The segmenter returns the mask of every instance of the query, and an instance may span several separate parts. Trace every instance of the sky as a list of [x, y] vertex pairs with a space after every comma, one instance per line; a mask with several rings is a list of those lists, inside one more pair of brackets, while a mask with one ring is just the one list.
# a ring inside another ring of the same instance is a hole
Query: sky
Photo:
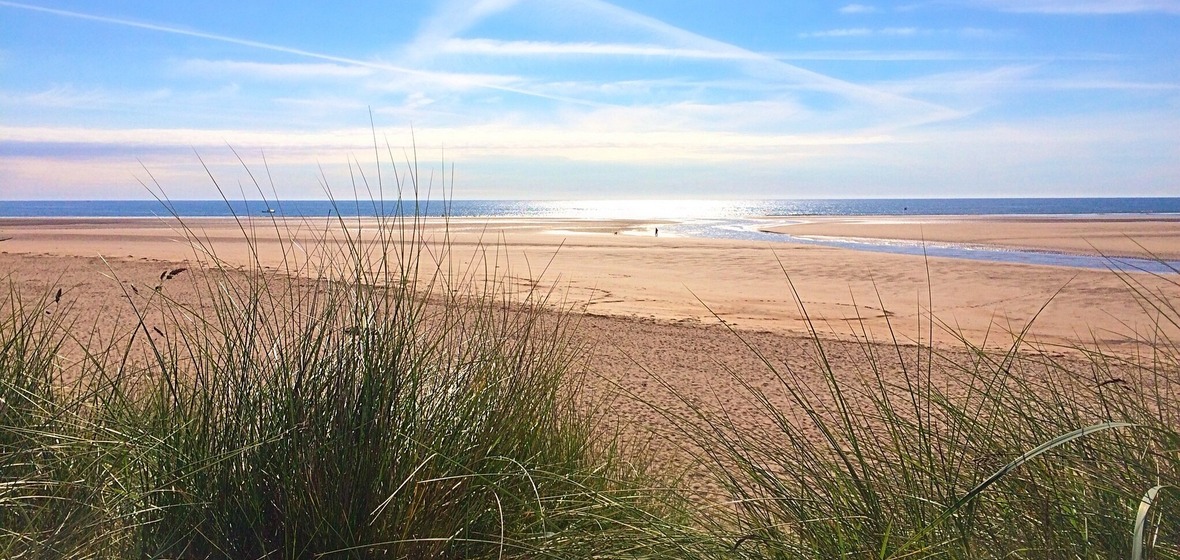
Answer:
[[137, 0], [0, 2], [0, 199], [148, 199], [160, 192], [176, 200], [252, 196], [259, 191], [288, 200], [348, 196], [378, 184], [376, 157], [387, 163], [379, 180], [387, 189], [416, 162], [421, 189], [461, 199], [822, 198], [1180, 196], [1180, 0], [923, 0], [843, 2], [764, 0], [405, 0], [330, 2]]

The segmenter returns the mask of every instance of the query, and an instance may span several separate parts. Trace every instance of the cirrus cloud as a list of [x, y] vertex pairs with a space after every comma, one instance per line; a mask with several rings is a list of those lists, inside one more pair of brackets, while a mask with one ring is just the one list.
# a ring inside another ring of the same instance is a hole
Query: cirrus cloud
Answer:
[[1115, 14], [1154, 13], [1180, 14], [1180, 0], [972, 0], [973, 5], [1010, 12], [1025, 13], [1092, 15]]
[[854, 3], [841, 7], [838, 11], [842, 14], [863, 14], [874, 13], [880, 11], [874, 6]]

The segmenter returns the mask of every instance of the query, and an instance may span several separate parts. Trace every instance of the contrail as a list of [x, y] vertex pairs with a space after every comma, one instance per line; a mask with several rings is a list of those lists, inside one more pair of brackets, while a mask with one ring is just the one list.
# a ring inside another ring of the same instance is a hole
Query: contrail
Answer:
[[170, 26], [147, 23], [112, 17], [102, 16], [2, 0], [0, 6], [14, 8], [66, 17], [198, 38], [276, 52], [291, 54], [309, 58], [421, 77], [436, 81], [448, 81], [447, 78], [460, 78], [463, 82], [476, 87], [550, 100], [583, 105], [601, 107], [610, 105], [581, 99], [551, 95], [519, 88], [482, 82], [465, 77], [461, 74], [451, 74], [427, 71], [309, 51], [285, 46]]

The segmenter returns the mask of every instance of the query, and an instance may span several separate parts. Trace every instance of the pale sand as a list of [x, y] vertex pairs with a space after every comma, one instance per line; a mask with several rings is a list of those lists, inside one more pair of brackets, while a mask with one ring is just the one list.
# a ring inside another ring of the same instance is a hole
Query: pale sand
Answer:
[[[727, 323], [742, 330], [797, 334], [807, 332], [807, 325], [792, 295], [792, 283], [811, 319], [825, 335], [890, 339], [891, 332], [903, 341], [924, 339], [929, 333], [916, 327], [933, 310], [936, 319], [951, 327], [953, 333], [936, 329], [935, 340], [952, 345], [960, 335], [973, 342], [1005, 345], [1036, 316], [1028, 334], [1040, 342], [1066, 345], [1081, 341], [1120, 347], [1151, 327], [1150, 317], [1145, 315], [1122, 277], [1107, 271], [896, 255], [798, 244], [661, 237], [653, 237], [650, 223], [503, 220], [452, 220], [448, 229], [450, 252], [443, 260], [443, 268], [507, 276], [520, 291], [537, 286], [558, 288], [561, 299], [591, 314], [694, 324]], [[168, 222], [145, 220], [2, 220], [0, 224], [1, 252], [42, 257], [103, 257], [117, 261], [146, 260], [173, 263], [192, 259], [194, 252], [184, 233]], [[933, 227], [945, 240], [979, 242], [987, 232], [1003, 229], [1008, 240], [1028, 240], [1027, 247], [1077, 247], [1085, 232], [1100, 231], [1099, 239], [1118, 245], [1121, 228], [1163, 253], [1180, 251], [1180, 223], [1173, 221], [1123, 221], [949, 220], [914, 221], [882, 224], [833, 219], [786, 227], [789, 231], [843, 235], [923, 233]], [[194, 234], [230, 264], [244, 264], [250, 259], [241, 229], [230, 220], [194, 220]], [[270, 221], [261, 218], [253, 223], [261, 265], [281, 269], [283, 254]], [[312, 250], [325, 231], [339, 228], [321, 223], [283, 223], [284, 233], [299, 240], [290, 255]], [[44, 269], [29, 276], [44, 278], [63, 268], [63, 261], [43, 258], [21, 265]], [[1174, 290], [1175, 286], [1145, 273], [1128, 276], [1148, 289]], [[436, 221], [425, 227], [434, 255], [441, 255], [442, 226]], [[1064, 228], [1061, 238], [1046, 238], [1050, 225]]]
[[[755, 386], [774, 390], [774, 375], [721, 321], [766, 353], [773, 362], [808, 369], [815, 354], [807, 339], [808, 326], [792, 296], [792, 283], [825, 344], [826, 356], [843, 372], [865, 371], [864, 346], [849, 342], [865, 336], [882, 343], [898, 338], [905, 361], [919, 354], [909, 342], [929, 339], [929, 311], [952, 331], [934, 327], [934, 339], [943, 354], [968, 360], [956, 338], [1003, 349], [1036, 316], [1029, 338], [1048, 345], [1055, 356], [1073, 355], [1066, 345], [1097, 342], [1109, 351], [1130, 355], [1137, 351], [1135, 332], [1148, 333], [1153, 323], [1127, 287], [1126, 281], [1175, 294], [1177, 277], [1159, 278], [1145, 274], [1122, 276], [1104, 271], [893, 255], [796, 244], [656, 237], [648, 223], [527, 220], [456, 220], [449, 225], [450, 254], [439, 258], [445, 268], [506, 277], [519, 297], [535, 287], [554, 290], [553, 299], [585, 312], [578, 331], [595, 349], [589, 356], [599, 395], [616, 385], [664, 409], [675, 409], [677, 401], [663, 383], [690, 397], [722, 402], [732, 418], [753, 424], [766, 420], [726, 371]], [[59, 286], [75, 316], [106, 328], [131, 326], [126, 298], [129, 289], [154, 290], [163, 271], [197, 263], [191, 243], [171, 224], [154, 220], [0, 220], [0, 257], [0, 278], [9, 278], [26, 292], [52, 293]], [[229, 264], [247, 264], [250, 253], [237, 224], [224, 220], [194, 220], [195, 234]], [[1063, 232], [1102, 230], [1112, 240], [1123, 223], [1152, 239], [1176, 231], [1172, 222], [1065, 222]], [[1032, 247], [1051, 248], [1076, 247], [1077, 237], [1044, 241], [1045, 222], [1004, 220], [1005, 239], [1038, 240]], [[618, 420], [631, 426], [672, 428], [672, 423], [649, 407], [632, 403], [611, 408]], [[281, 271], [282, 253], [269, 220], [254, 221], [260, 264]], [[933, 221], [948, 241], [984, 239], [973, 233], [999, 227], [990, 220]], [[284, 224], [299, 242], [285, 247], [294, 258], [314, 249], [325, 225]], [[837, 235], [863, 235], [857, 224], [818, 219], [805, 227]], [[440, 255], [444, 231], [439, 223], [427, 226], [431, 254]], [[897, 353], [888, 346], [875, 347], [887, 371], [898, 373]], [[192, 286], [182, 281], [163, 286], [173, 298], [193, 297]], [[675, 447], [676, 438], [661, 436], [659, 445]]]

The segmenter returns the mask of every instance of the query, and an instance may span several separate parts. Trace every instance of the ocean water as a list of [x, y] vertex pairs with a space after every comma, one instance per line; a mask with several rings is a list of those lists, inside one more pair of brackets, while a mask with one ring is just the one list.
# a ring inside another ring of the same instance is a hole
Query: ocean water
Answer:
[[271, 216], [306, 217], [394, 215], [400, 213], [438, 217], [443, 216], [481, 218], [522, 217], [531, 218], [673, 220], [678, 223], [660, 226], [665, 235], [734, 239], [772, 243], [792, 242], [867, 251], [1006, 262], [1175, 274], [1180, 268], [1180, 261], [1096, 257], [1039, 251], [1002, 249], [929, 242], [812, 238], [762, 232], [758, 229], [771, 223], [787, 223], [793, 217], [822, 215], [843, 216], [906, 215], [1043, 215], [1078, 216], [1180, 214], [1180, 197], [1160, 198], [881, 199], [799, 200], [686, 200], [535, 201], [471, 200], [404, 202], [389, 201], [337, 202], [321, 200], [279, 201], [31, 201], [0, 201], [0, 218], [61, 218], [70, 217], [111, 218]]
[[1162, 198], [1050, 198], [918, 199], [742, 200], [613, 200], [591, 201], [470, 200], [410, 202], [399, 204], [395, 201], [329, 201], [323, 200], [261, 201], [184, 200], [165, 202], [150, 200], [50, 201], [0, 201], [0, 217], [148, 217], [176, 215], [184, 217], [224, 217], [275, 213], [286, 216], [323, 217], [332, 215], [355, 216], [390, 215], [400, 211], [430, 216], [477, 217], [532, 217], [610, 219], [735, 219], [772, 216], [836, 215], [840, 216], [913, 214], [918, 215], [1090, 215], [1113, 214], [1180, 214], [1180, 197]]

